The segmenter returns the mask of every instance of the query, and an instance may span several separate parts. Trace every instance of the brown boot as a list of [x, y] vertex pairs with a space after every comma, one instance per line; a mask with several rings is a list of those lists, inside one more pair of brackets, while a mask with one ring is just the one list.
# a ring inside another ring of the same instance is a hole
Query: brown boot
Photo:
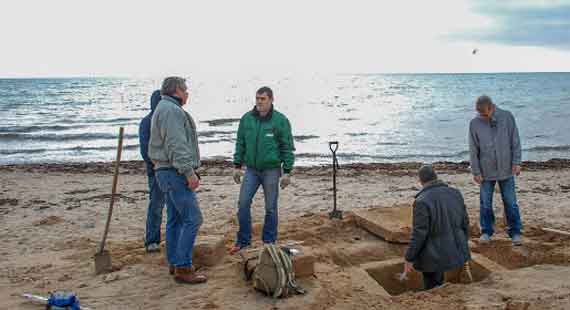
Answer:
[[175, 267], [173, 265], [169, 265], [169, 273], [170, 275], [174, 275], [175, 273]]
[[208, 281], [206, 276], [195, 271], [195, 269], [191, 267], [187, 268], [183, 267], [176, 267], [175, 270], [175, 281], [179, 283], [194, 284], [204, 283]]

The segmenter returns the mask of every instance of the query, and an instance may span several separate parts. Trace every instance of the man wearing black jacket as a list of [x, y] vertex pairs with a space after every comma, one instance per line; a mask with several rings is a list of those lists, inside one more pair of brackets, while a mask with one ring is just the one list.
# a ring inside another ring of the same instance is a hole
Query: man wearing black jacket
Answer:
[[422, 272], [423, 276], [424, 288], [428, 290], [443, 284], [444, 280], [444, 272], [461, 267], [471, 258], [468, 244], [469, 236], [469, 221], [463, 197], [459, 190], [450, 187], [438, 179], [433, 167], [428, 165], [420, 168], [419, 173], [419, 178], [423, 188], [415, 197], [413, 216], [413, 230], [410, 244], [405, 256], [405, 273], [415, 270]]

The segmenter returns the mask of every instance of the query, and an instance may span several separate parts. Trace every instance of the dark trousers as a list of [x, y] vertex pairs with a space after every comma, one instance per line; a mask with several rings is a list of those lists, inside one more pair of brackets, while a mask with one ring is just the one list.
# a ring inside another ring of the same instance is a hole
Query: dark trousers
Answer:
[[422, 272], [423, 276], [424, 290], [429, 290], [438, 286], [439, 286], [443, 285], [444, 281], [444, 272]]

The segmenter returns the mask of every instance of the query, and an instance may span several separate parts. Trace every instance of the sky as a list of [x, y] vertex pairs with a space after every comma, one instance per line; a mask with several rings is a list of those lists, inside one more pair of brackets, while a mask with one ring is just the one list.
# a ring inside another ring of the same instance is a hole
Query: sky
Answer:
[[570, 1], [510, 0], [367, 1], [303, 0], [274, 1], [270, 0], [147, 1], [115, 0], [83, 1], [71, 0], [3, 1], [0, 5], [0, 77], [87, 76], [153, 76], [169, 74], [226, 74], [355, 73], [493, 72], [570, 71]]

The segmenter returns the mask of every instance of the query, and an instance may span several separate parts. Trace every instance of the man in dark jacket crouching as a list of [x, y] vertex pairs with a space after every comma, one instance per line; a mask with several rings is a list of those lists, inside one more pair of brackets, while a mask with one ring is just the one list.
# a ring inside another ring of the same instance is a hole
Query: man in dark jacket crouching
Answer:
[[450, 187], [438, 179], [433, 167], [428, 165], [420, 168], [419, 173], [419, 178], [423, 188], [415, 197], [413, 216], [413, 230], [410, 244], [405, 256], [405, 273], [415, 270], [422, 272], [423, 276], [424, 288], [428, 290], [443, 284], [444, 280], [444, 272], [461, 267], [471, 258], [468, 244], [469, 234], [469, 221], [463, 197], [459, 190]]

